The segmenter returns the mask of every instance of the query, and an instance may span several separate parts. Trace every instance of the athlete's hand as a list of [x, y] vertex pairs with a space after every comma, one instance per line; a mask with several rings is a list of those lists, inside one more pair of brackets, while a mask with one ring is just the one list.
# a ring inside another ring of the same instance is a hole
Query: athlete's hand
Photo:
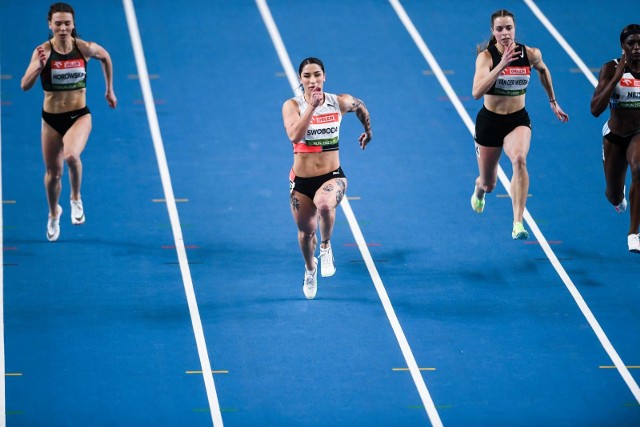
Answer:
[[622, 52], [620, 60], [617, 65], [616, 68], [614, 75], [614, 80], [617, 81], [621, 79], [624, 73], [624, 69], [627, 63], [625, 51], [623, 49]]
[[323, 95], [322, 89], [318, 88], [316, 90], [315, 88], [311, 94], [311, 105], [315, 108], [319, 106], [323, 103], [324, 97], [324, 93]]
[[360, 144], [360, 147], [364, 150], [369, 142], [371, 141], [372, 137], [372, 133], [370, 132], [363, 132], [358, 139]]
[[504, 70], [512, 62], [518, 59], [522, 54], [521, 48], [518, 47], [517, 44], [512, 42], [512, 43], [505, 47], [500, 63], [500, 65]]
[[46, 66], [47, 56], [43, 47], [39, 45], [36, 49], [40, 65], [40, 69], [42, 69]]
[[109, 106], [113, 109], [115, 109], [117, 105], [117, 99], [114, 92], [111, 90], [109, 90], [105, 95], [105, 97], [107, 101]]
[[554, 112], [554, 113], [559, 120], [563, 123], [565, 123], [569, 120], [569, 116], [563, 111], [557, 102], [558, 101], [555, 101], [551, 103], [551, 107]]

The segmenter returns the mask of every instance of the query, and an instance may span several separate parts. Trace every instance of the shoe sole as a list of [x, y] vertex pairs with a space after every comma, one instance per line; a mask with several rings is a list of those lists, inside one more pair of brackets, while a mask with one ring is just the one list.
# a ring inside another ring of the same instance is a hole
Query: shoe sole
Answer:
[[303, 292], [307, 300], [313, 300], [317, 294], [317, 289], [315, 294], [311, 296], [308, 296], [305, 291], [305, 287], [303, 284]]
[[336, 268], [334, 268], [333, 271], [329, 272], [326, 272], [321, 270], [321, 277], [329, 277], [333, 276], [336, 272]]
[[84, 214], [80, 219], [72, 217], [72, 224], [75, 225], [81, 225], [85, 222], [86, 218]]
[[525, 232], [521, 232], [515, 235], [512, 234], [513, 241], [514, 240], [527, 240], [529, 236], [529, 234]]

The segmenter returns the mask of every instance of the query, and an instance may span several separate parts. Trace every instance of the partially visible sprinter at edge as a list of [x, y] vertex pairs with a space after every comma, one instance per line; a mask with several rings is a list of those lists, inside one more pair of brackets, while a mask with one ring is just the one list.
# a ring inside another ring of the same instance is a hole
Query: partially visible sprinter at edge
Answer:
[[597, 118], [609, 107], [610, 117], [603, 127], [602, 154], [606, 186], [605, 195], [618, 213], [624, 212], [627, 207], [625, 192], [626, 169], [631, 168], [631, 187], [629, 193], [630, 221], [627, 238], [628, 250], [633, 253], [640, 253], [640, 245], [638, 233], [640, 222], [640, 24], [630, 24], [623, 29], [620, 35], [620, 44], [622, 49], [620, 57], [611, 60], [603, 65], [599, 74], [599, 79], [591, 101], [591, 112]]

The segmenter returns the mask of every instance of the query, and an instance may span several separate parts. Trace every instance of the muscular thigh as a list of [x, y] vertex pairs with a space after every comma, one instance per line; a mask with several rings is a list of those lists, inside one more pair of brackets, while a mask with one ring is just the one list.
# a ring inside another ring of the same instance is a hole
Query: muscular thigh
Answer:
[[314, 231], [317, 223], [317, 208], [311, 199], [307, 196], [297, 191], [293, 190], [290, 194], [290, 206], [293, 217], [299, 229], [309, 233]]
[[640, 164], [640, 133], [638, 133], [632, 137], [632, 138], [626, 151], [626, 158], [628, 163], [637, 165]]
[[340, 204], [346, 193], [347, 185], [347, 178], [336, 178], [325, 182], [316, 192], [314, 199], [314, 203], [317, 205], [321, 203], [334, 207]]
[[626, 175], [628, 160], [628, 156], [630, 155], [631, 147], [622, 146], [611, 142], [607, 139], [603, 137], [603, 165], [605, 174], [608, 184], [617, 188], [623, 186]]
[[91, 115], [87, 114], [77, 119], [76, 121], [66, 133], [63, 138], [64, 148], [65, 154], [69, 153], [80, 154], [84, 149], [87, 143], [92, 127]]
[[505, 137], [504, 142], [504, 150], [508, 157], [512, 158], [519, 155], [526, 157], [530, 148], [531, 130], [528, 126], [518, 126]]
[[45, 164], [48, 169], [55, 168], [62, 168], [63, 162], [63, 143], [61, 135], [43, 120], [42, 125], [41, 142], [43, 157]]

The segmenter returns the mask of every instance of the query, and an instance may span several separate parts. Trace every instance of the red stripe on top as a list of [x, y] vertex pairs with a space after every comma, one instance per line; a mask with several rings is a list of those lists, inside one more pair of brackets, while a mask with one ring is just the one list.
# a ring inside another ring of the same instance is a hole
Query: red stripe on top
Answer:
[[297, 142], [299, 143], [294, 143], [293, 146], [294, 153], [317, 153], [322, 152], [322, 147], [320, 146], [309, 146], [307, 145], [303, 142]]

